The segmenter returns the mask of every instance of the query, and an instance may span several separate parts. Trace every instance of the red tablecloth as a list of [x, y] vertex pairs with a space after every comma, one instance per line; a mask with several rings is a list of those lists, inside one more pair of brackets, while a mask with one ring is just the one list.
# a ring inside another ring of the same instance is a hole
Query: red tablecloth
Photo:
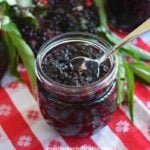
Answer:
[[[68, 137], [64, 137], [58, 134], [53, 128], [48, 125], [41, 115], [38, 106], [37, 102], [31, 94], [28, 86], [17, 81], [7, 74], [6, 75], [3, 80], [3, 87], [0, 87], [0, 150], [44, 150], [42, 149], [48, 150], [52, 148], [65, 149], [70, 148], [86, 150], [100, 149], [105, 150], [123, 150], [127, 149], [132, 150], [150, 150], [150, 87], [147, 86], [135, 80], [135, 86], [134, 107], [135, 105], [134, 114], [135, 120], [133, 125], [130, 120], [128, 109], [126, 105], [124, 105], [120, 108], [118, 108], [109, 124], [95, 134], [90, 137], [86, 138]], [[139, 38], [133, 41], [134, 44], [139, 46], [150, 52], [150, 32], [145, 34]], [[25, 69], [20, 65], [18, 69], [19, 69], [24, 78], [26, 78], [26, 73]]]

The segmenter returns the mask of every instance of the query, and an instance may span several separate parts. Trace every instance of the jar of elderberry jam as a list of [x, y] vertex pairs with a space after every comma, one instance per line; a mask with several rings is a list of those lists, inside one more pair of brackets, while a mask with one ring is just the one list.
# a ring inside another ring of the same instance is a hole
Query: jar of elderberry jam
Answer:
[[111, 24], [120, 29], [122, 29], [122, 31], [130, 31], [132, 30], [143, 22], [147, 19], [150, 18], [150, 0], [106, 0], [106, 8], [108, 16], [108, 18], [111, 23]]
[[39, 102], [39, 106], [42, 114], [48, 123], [56, 129], [61, 134], [67, 136], [88, 136], [94, 133], [96, 130], [101, 128], [106, 125], [111, 118], [117, 106], [116, 97], [117, 99], [116, 89], [116, 78], [118, 67], [118, 61], [115, 55], [110, 56], [106, 61], [99, 66], [100, 72], [98, 76], [95, 73], [96, 67], [93, 65], [92, 71], [86, 70], [82, 70], [77, 69], [76, 64], [66, 63], [71, 59], [78, 56], [84, 56], [94, 58], [98, 57], [110, 49], [110, 45], [102, 39], [90, 34], [84, 33], [67, 33], [59, 36], [49, 41], [42, 46], [37, 57], [36, 64], [37, 86], [37, 97]]

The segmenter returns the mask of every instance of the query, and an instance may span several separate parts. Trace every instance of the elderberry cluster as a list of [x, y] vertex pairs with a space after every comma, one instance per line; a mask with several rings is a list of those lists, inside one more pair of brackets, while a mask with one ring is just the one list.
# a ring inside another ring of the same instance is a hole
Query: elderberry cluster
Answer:
[[40, 1], [34, 0], [34, 6], [31, 8], [29, 8], [29, 11], [35, 15], [37, 19], [38, 23], [38, 27], [36, 28], [26, 20], [20, 15], [18, 15], [21, 8], [17, 7], [16, 6], [13, 10], [15, 15], [14, 14], [13, 18], [21, 32], [23, 37], [25, 40], [31, 47], [36, 55], [41, 45], [46, 41], [59, 34], [67, 32], [76, 31], [82, 31], [86, 32], [95, 33], [96, 28], [98, 25], [99, 21], [98, 10], [93, 1], [92, 3], [91, 1], [90, 5], [86, 3], [86, 0], [47, 0], [47, 4], [43, 3], [43, 5]]

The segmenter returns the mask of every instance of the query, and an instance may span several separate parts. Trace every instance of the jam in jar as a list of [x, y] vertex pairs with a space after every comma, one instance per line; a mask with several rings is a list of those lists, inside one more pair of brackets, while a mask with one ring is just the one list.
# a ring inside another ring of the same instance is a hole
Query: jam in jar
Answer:
[[86, 70], [82, 72], [74, 67], [79, 64], [71, 64], [67, 62], [73, 58], [79, 56], [84, 56], [89, 57], [93, 59], [100, 56], [108, 50], [110, 49], [109, 44], [102, 39], [90, 34], [86, 33], [69, 33], [63, 34], [49, 41], [42, 46], [40, 51], [38, 54], [36, 62], [37, 86], [37, 97], [39, 102], [39, 106], [42, 114], [48, 123], [56, 129], [61, 134], [67, 136], [88, 136], [94, 133], [96, 130], [101, 128], [106, 125], [111, 118], [117, 106], [116, 81], [116, 77], [118, 68], [118, 64], [117, 57], [114, 55], [110, 56], [106, 61], [99, 66], [100, 72], [99, 76], [96, 76], [95, 70], [96, 70], [95, 66], [90, 66], [93, 67], [91, 71]]
[[108, 16], [109, 21], [116, 27], [123, 30], [124, 31], [130, 31], [137, 27], [139, 25], [147, 19], [150, 18], [150, 0], [106, 0], [106, 8]]

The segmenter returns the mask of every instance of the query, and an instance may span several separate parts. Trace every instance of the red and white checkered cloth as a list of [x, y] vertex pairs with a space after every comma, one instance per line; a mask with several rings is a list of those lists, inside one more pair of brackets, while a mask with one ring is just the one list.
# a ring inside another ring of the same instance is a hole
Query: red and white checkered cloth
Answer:
[[[118, 108], [109, 124], [95, 134], [90, 137], [85, 138], [69, 137], [64, 137], [60, 135], [50, 126], [46, 122], [41, 115], [40, 110], [39, 112], [38, 104], [32, 95], [28, 87], [28, 80], [26, 80], [26, 73], [25, 69], [21, 66], [19, 66], [19, 70], [26, 81], [26, 84], [23, 84], [15, 80], [10, 76], [6, 75], [3, 81], [3, 87], [0, 87], [0, 150], [45, 150], [65, 148], [71, 148], [85, 150], [99, 149], [106, 150], [127, 150], [125, 149], [134, 150], [150, 150], [150, 87], [147, 86], [135, 80], [135, 86], [134, 107], [135, 105], [134, 114], [135, 120], [134, 125], [131, 123], [129, 115], [127, 106], [125, 105], [120, 108]], [[150, 31], [139, 38], [133, 41], [134, 44], [150, 52]]]

